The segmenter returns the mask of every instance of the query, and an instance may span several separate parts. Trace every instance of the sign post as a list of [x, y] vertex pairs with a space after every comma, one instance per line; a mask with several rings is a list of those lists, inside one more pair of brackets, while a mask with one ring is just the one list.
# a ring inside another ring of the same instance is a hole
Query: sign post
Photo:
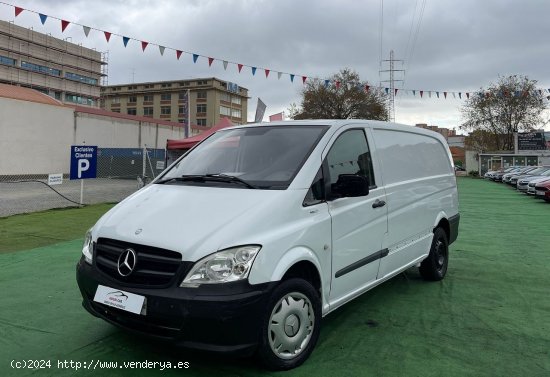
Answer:
[[80, 204], [83, 205], [83, 197], [84, 179], [96, 178], [97, 170], [97, 146], [87, 146], [83, 145], [77, 146], [71, 146], [70, 169], [70, 180], [81, 179]]

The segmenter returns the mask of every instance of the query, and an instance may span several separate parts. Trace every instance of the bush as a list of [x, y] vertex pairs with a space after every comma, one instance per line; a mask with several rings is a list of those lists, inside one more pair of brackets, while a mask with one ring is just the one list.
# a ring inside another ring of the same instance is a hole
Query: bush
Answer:
[[472, 170], [468, 172], [468, 175], [472, 177], [479, 177], [479, 172], [474, 170]]

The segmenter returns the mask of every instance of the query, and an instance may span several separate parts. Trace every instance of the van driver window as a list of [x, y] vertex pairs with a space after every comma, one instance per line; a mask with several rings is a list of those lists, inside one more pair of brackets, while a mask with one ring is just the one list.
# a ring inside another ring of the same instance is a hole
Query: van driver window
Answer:
[[327, 156], [327, 160], [330, 176], [330, 183], [332, 184], [337, 182], [339, 175], [344, 174], [355, 174], [364, 176], [368, 178], [370, 187], [375, 186], [375, 181], [369, 147], [363, 130], [354, 129], [345, 132], [336, 140]]

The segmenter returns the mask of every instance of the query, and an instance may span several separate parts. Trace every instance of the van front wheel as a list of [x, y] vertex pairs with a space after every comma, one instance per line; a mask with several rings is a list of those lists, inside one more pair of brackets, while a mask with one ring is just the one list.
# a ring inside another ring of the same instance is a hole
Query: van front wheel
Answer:
[[421, 275], [425, 280], [436, 281], [442, 280], [444, 278], [447, 271], [449, 254], [448, 256], [448, 240], [445, 231], [441, 228], [437, 228], [434, 232], [434, 236], [432, 242], [430, 251], [428, 257], [421, 263], [419, 271]]
[[316, 344], [319, 335], [321, 316], [321, 303], [319, 295], [310, 283], [302, 279], [293, 278], [284, 281], [275, 289], [268, 302], [262, 323], [262, 330], [260, 343], [258, 351], [258, 356], [265, 366], [273, 370], [286, 370], [294, 368], [300, 365], [308, 358]]

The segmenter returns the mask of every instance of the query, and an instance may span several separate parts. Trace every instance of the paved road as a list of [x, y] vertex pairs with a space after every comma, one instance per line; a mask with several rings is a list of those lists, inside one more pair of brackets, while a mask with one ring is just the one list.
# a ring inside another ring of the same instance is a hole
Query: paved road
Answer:
[[[78, 205], [65, 199], [51, 189], [46, 184], [38, 182], [23, 182], [19, 183], [0, 181], [0, 217], [23, 213], [34, 212], [49, 209], [67, 207]], [[130, 179], [126, 180], [120, 179], [89, 179], [84, 181], [84, 194], [83, 203], [90, 204], [109, 202], [117, 202], [123, 199], [137, 190], [137, 181]], [[80, 181], [72, 181], [65, 179], [61, 185], [51, 186], [57, 191], [69, 199], [78, 203], [80, 199]]]

